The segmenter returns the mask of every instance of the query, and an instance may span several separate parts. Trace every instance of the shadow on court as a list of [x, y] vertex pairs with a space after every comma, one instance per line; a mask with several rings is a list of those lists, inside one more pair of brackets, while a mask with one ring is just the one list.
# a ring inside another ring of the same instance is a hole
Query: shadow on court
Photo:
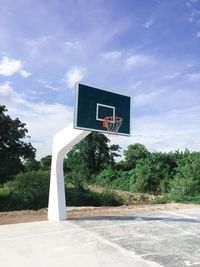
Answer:
[[114, 221], [159, 221], [176, 222], [180, 222], [191, 223], [200, 224], [200, 220], [189, 218], [179, 218], [161, 217], [156, 216], [158, 217], [151, 216], [147, 217], [143, 216], [89, 216], [85, 217], [81, 217], [69, 218], [70, 221], [103, 221], [107, 220]]

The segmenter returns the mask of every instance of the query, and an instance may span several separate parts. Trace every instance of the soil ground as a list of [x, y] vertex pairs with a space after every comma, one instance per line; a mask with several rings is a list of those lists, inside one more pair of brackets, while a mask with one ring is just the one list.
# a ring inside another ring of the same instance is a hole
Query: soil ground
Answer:
[[[168, 210], [181, 209], [200, 208], [200, 205], [190, 204], [171, 203], [169, 204], [145, 205], [134, 205], [114, 207], [67, 207], [67, 213], [68, 219], [80, 218], [98, 216], [121, 215], [130, 211], [133, 213], [152, 211]], [[43, 221], [47, 221], [47, 209], [41, 209], [36, 211], [30, 210], [15, 211], [7, 212], [0, 212], [0, 225], [7, 224], [11, 224], [28, 222]]]

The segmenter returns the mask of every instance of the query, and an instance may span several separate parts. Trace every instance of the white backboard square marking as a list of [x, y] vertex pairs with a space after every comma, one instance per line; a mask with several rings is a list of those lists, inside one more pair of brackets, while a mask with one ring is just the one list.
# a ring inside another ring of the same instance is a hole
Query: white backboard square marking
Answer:
[[99, 108], [103, 107], [112, 109], [113, 110], [112, 114], [114, 120], [115, 118], [115, 107], [113, 106], [106, 105], [98, 103], [97, 102], [96, 111], [96, 120], [99, 121], [104, 121], [104, 118], [99, 118], [99, 112], [100, 114], [99, 109]]

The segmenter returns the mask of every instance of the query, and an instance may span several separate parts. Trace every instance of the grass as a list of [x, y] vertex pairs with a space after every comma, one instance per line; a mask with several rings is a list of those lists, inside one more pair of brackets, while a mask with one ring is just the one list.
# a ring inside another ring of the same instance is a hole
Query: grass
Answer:
[[134, 205], [143, 204], [147, 204], [151, 203], [158, 198], [160, 197], [158, 196], [148, 194], [140, 193], [133, 193], [128, 191], [113, 189], [105, 189], [104, 187], [97, 185], [91, 185], [89, 186], [90, 190], [97, 192], [109, 192], [117, 197], [123, 205]]
[[[71, 188], [66, 188], [66, 205], [69, 206], [97, 206], [95, 207], [102, 206], [119, 206], [123, 204], [122, 202], [115, 193], [109, 191], [101, 192], [97, 192], [93, 191], [88, 188], [83, 188], [79, 189], [70, 187]], [[35, 195], [34, 195], [29, 199], [20, 194], [16, 194], [11, 191], [7, 190], [7, 188], [1, 188], [0, 193], [0, 212], [4, 211], [25, 210], [30, 209], [37, 210], [41, 208], [46, 208], [48, 204], [48, 195], [44, 195], [42, 199]]]
[[173, 196], [169, 194], [168, 194], [161, 196], [158, 198], [152, 201], [152, 204], [164, 204], [174, 202], [178, 203], [191, 204], [200, 204], [200, 195], [194, 196], [178, 196], [180, 195]]
[[71, 188], [66, 188], [66, 202], [68, 206], [118, 206], [123, 204], [119, 199], [115, 193], [109, 191], [101, 192], [95, 192], [88, 188], [83, 188], [79, 189], [69, 187]]
[[[168, 194], [161, 196], [156, 196], [148, 194], [140, 193], [132, 193], [127, 191], [119, 190], [107, 189], [101, 186], [91, 185], [86, 187], [80, 188], [76, 188], [70, 185], [66, 185], [66, 205], [69, 206], [111, 206], [130, 205], [153, 204], [164, 204], [173, 202], [186, 203], [200, 204], [200, 195], [194, 196], [173, 196]], [[23, 193], [11, 190], [11, 188], [7, 185], [3, 186], [5, 187], [0, 188], [0, 211], [9, 211], [31, 209], [35, 209], [46, 208], [48, 204], [48, 187], [45, 195], [42, 189], [42, 194], [39, 195], [34, 193], [35, 191], [31, 194], [31, 197], [26, 197], [30, 194], [29, 190], [23, 191]], [[36, 193], [39, 191], [36, 189]]]

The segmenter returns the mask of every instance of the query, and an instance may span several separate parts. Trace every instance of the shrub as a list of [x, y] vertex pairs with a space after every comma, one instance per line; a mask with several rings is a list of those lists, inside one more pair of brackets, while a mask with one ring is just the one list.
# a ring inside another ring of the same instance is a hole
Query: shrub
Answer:
[[105, 169], [97, 176], [96, 182], [100, 185], [107, 188], [118, 189], [128, 191], [130, 190], [130, 180], [131, 172], [128, 171], [116, 170], [111, 167], [109, 167]]
[[[40, 172], [33, 171], [35, 172], [22, 173], [18, 174], [15, 180], [7, 183], [0, 190], [0, 211], [22, 210], [25, 209], [38, 209], [43, 208], [48, 206], [49, 184], [49, 171], [38, 171]], [[74, 206], [117, 206], [122, 204], [115, 194], [107, 191], [102, 193], [94, 192], [89, 189], [81, 188], [66, 188], [66, 201], [67, 205]]]
[[170, 193], [174, 198], [183, 198], [187, 196], [191, 196], [192, 197], [196, 196], [200, 194], [200, 153], [195, 152], [190, 154], [188, 154], [184, 159], [180, 160], [177, 168], [177, 172], [174, 180], [171, 184], [171, 188]]
[[132, 184], [131, 189], [133, 192], [154, 193], [164, 193], [168, 191], [170, 186], [170, 182], [173, 176], [173, 172], [176, 165], [175, 164], [171, 158], [171, 155], [166, 153], [151, 153], [147, 158], [137, 161], [136, 167], [133, 172], [132, 176], [131, 181], [133, 180]]
[[118, 199], [116, 195], [115, 194], [108, 191], [103, 192], [101, 193], [92, 191], [89, 189], [82, 188], [81, 190], [77, 188], [66, 188], [66, 202], [68, 206], [118, 206], [122, 204]]
[[118, 171], [117, 175], [117, 179], [113, 181], [112, 186], [113, 189], [117, 189], [126, 191], [130, 191], [130, 175], [131, 177], [130, 173], [132, 172], [126, 171]]
[[32, 209], [38, 209], [42, 208], [47, 207], [48, 203], [49, 185], [49, 171], [31, 171], [33, 172], [21, 173], [17, 175], [15, 180], [6, 183], [1, 191], [0, 197], [2, 202], [7, 202], [1, 206], [1, 210], [9, 210]]
[[117, 179], [117, 171], [116, 171], [110, 166], [109, 166], [106, 168], [98, 174], [96, 180], [97, 184], [98, 184], [102, 186], [107, 188], [111, 188], [112, 187], [111, 185], [113, 181]]
[[65, 183], [67, 184], [71, 184], [76, 188], [82, 189], [87, 182], [88, 178], [89, 177], [91, 176], [89, 170], [82, 165], [80, 164], [78, 165], [77, 165], [76, 169], [71, 170], [66, 173], [65, 176]]

